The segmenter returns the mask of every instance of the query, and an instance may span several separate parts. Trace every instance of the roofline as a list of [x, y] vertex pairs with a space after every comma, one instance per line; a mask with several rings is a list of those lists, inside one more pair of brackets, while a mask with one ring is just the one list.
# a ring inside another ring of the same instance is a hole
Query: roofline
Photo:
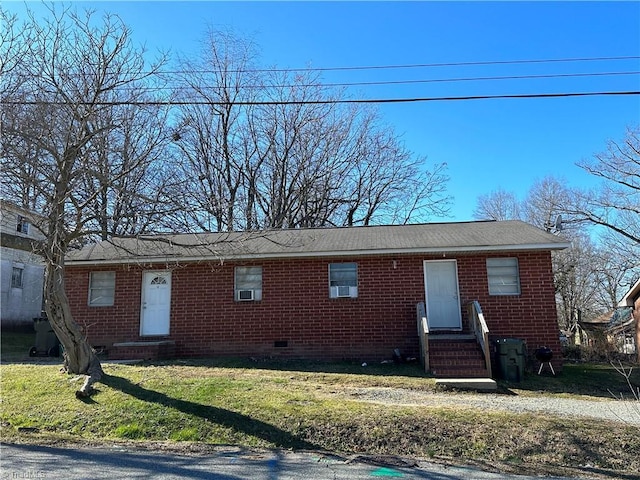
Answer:
[[618, 304], [618, 307], [633, 307], [634, 303], [632, 297], [635, 294], [640, 295], [640, 277], [635, 283], [629, 290], [622, 298]]
[[42, 214], [21, 206], [12, 201], [4, 199], [5, 198], [0, 198], [0, 205], [8, 209], [12, 209], [17, 211], [27, 216], [31, 217], [30, 220], [38, 219], [39, 220], [43, 220], [47, 218]]
[[176, 255], [152, 256], [147, 257], [143, 256], [114, 259], [88, 260], [66, 260], [65, 265], [101, 265], [116, 264], [149, 263], [182, 262], [188, 263], [208, 261], [216, 259], [234, 260], [304, 258], [362, 256], [377, 255], [425, 254], [464, 253], [487, 252], [512, 252], [538, 250], [561, 250], [572, 246], [568, 241], [564, 243], [537, 244], [466, 247], [445, 247], [423, 248], [357, 250], [316, 252], [278, 253], [251, 254], [218, 256], [214, 255], [200, 256], [180, 256]]

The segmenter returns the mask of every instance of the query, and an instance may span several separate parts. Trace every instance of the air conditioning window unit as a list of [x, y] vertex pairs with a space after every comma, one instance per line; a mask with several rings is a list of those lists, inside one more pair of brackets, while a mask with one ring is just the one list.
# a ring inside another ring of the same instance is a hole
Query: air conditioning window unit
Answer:
[[350, 287], [348, 286], [337, 286], [337, 297], [350, 297], [351, 295]]
[[254, 290], [238, 290], [237, 295], [238, 302], [239, 301], [250, 301], [254, 300]]
[[345, 286], [331, 286], [331, 298], [353, 298], [357, 297], [357, 287]]

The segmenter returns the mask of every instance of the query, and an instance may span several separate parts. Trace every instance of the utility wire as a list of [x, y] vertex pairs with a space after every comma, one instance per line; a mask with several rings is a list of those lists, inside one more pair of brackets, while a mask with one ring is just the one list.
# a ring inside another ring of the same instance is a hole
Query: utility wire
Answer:
[[[193, 105], [248, 106], [291, 105], [345, 104], [377, 104], [423, 102], [484, 100], [497, 99], [562, 98], [600, 96], [621, 96], [640, 95], [640, 91], [602, 91], [598, 92], [578, 92], [522, 94], [479, 95], [471, 96], [441, 97], [386, 98], [380, 99], [350, 99], [328, 100], [274, 101], [251, 101], [227, 102], [197, 101], [176, 101], [172, 100], [160, 101], [116, 101], [94, 102], [71, 102], [72, 105], [122, 106], [126, 105], [135, 106], [180, 106]], [[7, 105], [68, 105], [70, 102], [44, 101], [10, 101], [2, 100], [0, 104]]]
[[[459, 82], [513, 80], [562, 78], [585, 77], [618, 76], [631, 75], [639, 75], [640, 71], [628, 71], [624, 72], [605, 72], [585, 73], [551, 74], [510, 76], [474, 77], [447, 78], [433, 79], [401, 80], [336, 83], [298, 84], [264, 85], [238, 85], [243, 89], [291, 88], [296, 87], [300, 88], [305, 87], [341, 87], [364, 86], [404, 85], [434, 83], [450, 83]], [[175, 86], [171, 89], [178, 90], [189, 90], [193, 87], [185, 86]], [[208, 86], [198, 86], [199, 89], [217, 89], [221, 87], [213, 85]], [[151, 87], [150, 90], [162, 90], [162, 87]]]
[[[277, 72], [298, 72], [331, 71], [377, 70], [398, 69], [431, 68], [447, 67], [470, 66], [499, 65], [533, 64], [546, 63], [560, 63], [583, 62], [606, 61], [631, 60], [639, 60], [640, 56], [621, 56], [617, 57], [594, 57], [550, 59], [509, 60], [503, 61], [482, 61], [460, 62], [416, 64], [382, 65], [335, 67], [314, 67], [292, 68], [247, 69], [245, 70], [225, 70], [225, 73], [254, 73]], [[190, 71], [164, 71], [160, 73], [216, 73], [220, 70], [192, 70]]]
[[[590, 62], [609, 61], [640, 60], [640, 56], [614, 56], [610, 57], [595, 57], [573, 58], [547, 59], [508, 60], [502, 61], [481, 61], [459, 62], [438, 63], [360, 66], [330, 67], [272, 68], [238, 69], [223, 70], [216, 69], [172, 70], [158, 70], [151, 72], [138, 72], [142, 74], [172, 75], [174, 74], [196, 74], [215, 73], [228, 74], [251, 73], [276, 73], [345, 71], [384, 70], [453, 67], [476, 66], [533, 64]], [[82, 73], [69, 73], [68, 76], [78, 76], [83, 75]]]
[[[316, 87], [320, 88], [335, 87], [376, 86], [425, 84], [432, 83], [448, 83], [482, 81], [525, 80], [564, 78], [575, 78], [640, 75], [640, 71], [618, 71], [616, 72], [591, 72], [556, 74], [543, 74], [500, 76], [466, 77], [405, 80], [373, 81], [333, 83], [325, 83], [275, 84], [271, 85], [263, 84], [235, 85], [234, 87], [245, 89], [293, 88], [307, 88]], [[197, 87], [190, 86], [172, 85], [170, 81], [167, 86], [122, 87], [122, 90], [130, 90], [150, 92], [170, 90], [177, 91], [192, 90]], [[222, 88], [216, 85], [198, 85], [197, 89], [204, 90], [208, 89], [215, 90]]]

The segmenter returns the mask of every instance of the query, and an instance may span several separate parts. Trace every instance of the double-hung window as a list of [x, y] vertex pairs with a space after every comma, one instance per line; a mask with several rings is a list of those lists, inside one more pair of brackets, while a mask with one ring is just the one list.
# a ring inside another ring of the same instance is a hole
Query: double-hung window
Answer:
[[235, 301], [260, 301], [262, 298], [262, 266], [239, 266], [235, 268]]
[[354, 298], [358, 296], [358, 288], [357, 267], [357, 263], [331, 263], [329, 266], [329, 290], [330, 298], [339, 298], [343, 297], [350, 298]]
[[115, 286], [115, 272], [91, 272], [90, 274], [89, 297], [88, 302], [90, 306], [114, 306]]
[[24, 217], [18, 214], [17, 221], [16, 231], [27, 235], [29, 234], [29, 230], [30, 224], [28, 220]]
[[22, 267], [18, 267], [14, 266], [12, 270], [12, 274], [11, 287], [14, 288], [22, 288], [23, 286], [23, 278], [24, 270]]
[[488, 286], [490, 295], [520, 295], [520, 283], [519, 276], [518, 259], [513, 256], [508, 258], [488, 258], [486, 262], [487, 268]]

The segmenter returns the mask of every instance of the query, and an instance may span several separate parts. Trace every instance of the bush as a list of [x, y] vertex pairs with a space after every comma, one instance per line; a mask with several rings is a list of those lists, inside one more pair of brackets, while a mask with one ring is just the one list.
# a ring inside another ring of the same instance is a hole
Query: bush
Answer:
[[563, 358], [566, 360], [575, 361], [580, 361], [582, 358], [582, 347], [579, 345], [565, 345], [562, 349]]

